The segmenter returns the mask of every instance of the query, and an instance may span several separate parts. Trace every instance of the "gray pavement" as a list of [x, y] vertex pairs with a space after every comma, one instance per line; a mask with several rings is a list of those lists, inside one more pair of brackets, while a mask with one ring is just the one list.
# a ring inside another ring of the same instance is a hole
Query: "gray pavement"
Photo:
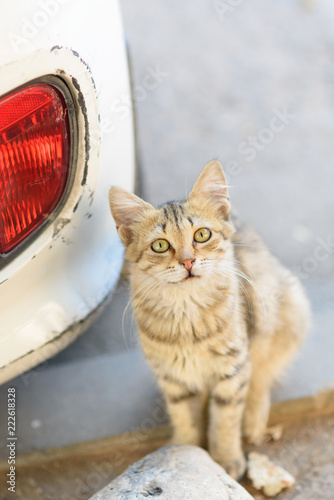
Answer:
[[[334, 4], [329, 0], [268, 2], [264, 0], [240, 1], [163, 1], [143, 0], [138, 3], [122, 0], [125, 27], [131, 50], [136, 108], [142, 196], [152, 204], [185, 197], [206, 162], [214, 158], [220, 160], [227, 174], [233, 204], [239, 215], [253, 225], [276, 255], [300, 276], [312, 303], [314, 313], [313, 330], [294, 365], [275, 392], [275, 400], [280, 401], [308, 396], [334, 384], [334, 365], [332, 359], [334, 348], [334, 195], [334, 139], [334, 71], [332, 62], [334, 53]], [[135, 326], [128, 315], [122, 328], [122, 314], [128, 299], [128, 292], [124, 284], [117, 289], [111, 302], [94, 325], [70, 347], [42, 366], [0, 388], [0, 396], [9, 384], [18, 387], [20, 452], [99, 438], [161, 421], [159, 393], [138, 347]], [[147, 88], [147, 76], [154, 68], [155, 84]]]

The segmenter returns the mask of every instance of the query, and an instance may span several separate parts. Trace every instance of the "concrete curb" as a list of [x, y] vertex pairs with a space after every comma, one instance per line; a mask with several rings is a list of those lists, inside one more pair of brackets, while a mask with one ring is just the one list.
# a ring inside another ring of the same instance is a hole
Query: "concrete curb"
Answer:
[[[131, 453], [131, 449], [137, 450], [142, 447], [152, 451], [166, 444], [171, 434], [171, 427], [168, 425], [162, 425], [151, 429], [137, 430], [119, 435], [57, 448], [49, 448], [43, 451], [28, 453], [18, 457], [17, 462], [17, 467], [31, 467], [51, 461], [60, 461], [78, 457], [84, 458], [86, 456], [91, 458], [107, 452], [111, 450], [115, 451], [127, 449], [127, 453]], [[334, 387], [321, 391], [312, 397], [303, 398], [299, 399], [280, 402], [272, 405], [270, 414], [269, 425], [282, 424], [283, 426], [293, 422], [303, 419], [334, 414]], [[6, 460], [0, 460], [0, 471], [8, 470], [8, 464]]]
[[280, 423], [285, 424], [307, 417], [311, 417], [322, 416], [334, 413], [334, 388], [329, 388], [320, 391], [313, 396], [273, 403], [271, 408], [269, 422], [270, 425], [274, 425]]

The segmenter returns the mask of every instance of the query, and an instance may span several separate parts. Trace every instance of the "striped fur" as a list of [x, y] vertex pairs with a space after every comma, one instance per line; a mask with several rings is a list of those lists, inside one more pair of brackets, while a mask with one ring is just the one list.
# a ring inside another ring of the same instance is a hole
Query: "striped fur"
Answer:
[[[271, 385], [298, 349], [309, 324], [309, 307], [299, 283], [268, 251], [258, 236], [250, 229], [230, 217], [230, 207], [224, 174], [218, 162], [213, 161], [206, 166], [188, 198], [183, 202], [171, 202], [156, 208], [120, 188], [111, 188], [109, 198], [111, 211], [126, 249], [126, 257], [131, 264], [132, 303], [143, 349], [147, 360], [155, 373], [166, 400], [174, 428], [174, 442], [207, 446], [212, 456], [237, 478], [243, 474], [246, 465], [241, 445], [242, 428], [245, 436], [252, 442], [258, 442], [262, 437], [268, 417]], [[168, 240], [170, 247], [164, 254], [152, 251], [152, 242], [161, 239]], [[194, 233], [203, 227], [211, 230], [211, 237], [204, 243], [194, 241]], [[187, 262], [193, 263], [190, 271], [185, 267]]]

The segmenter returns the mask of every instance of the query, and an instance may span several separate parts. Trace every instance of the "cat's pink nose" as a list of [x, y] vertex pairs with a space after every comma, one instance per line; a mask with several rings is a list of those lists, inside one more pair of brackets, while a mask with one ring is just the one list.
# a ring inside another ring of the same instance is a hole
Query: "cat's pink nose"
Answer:
[[186, 270], [190, 272], [192, 268], [193, 264], [195, 261], [195, 259], [187, 259], [182, 262], [183, 266], [187, 269]]

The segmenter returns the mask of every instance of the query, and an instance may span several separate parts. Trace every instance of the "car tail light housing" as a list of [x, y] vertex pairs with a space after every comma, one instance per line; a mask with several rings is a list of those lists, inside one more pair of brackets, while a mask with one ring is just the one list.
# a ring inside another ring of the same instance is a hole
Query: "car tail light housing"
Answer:
[[71, 156], [71, 136], [67, 104], [61, 91], [52, 84], [38, 82], [25, 86], [10, 93], [0, 99], [0, 253], [4, 256], [14, 249], [41, 226], [59, 204], [63, 196], [69, 179]]

